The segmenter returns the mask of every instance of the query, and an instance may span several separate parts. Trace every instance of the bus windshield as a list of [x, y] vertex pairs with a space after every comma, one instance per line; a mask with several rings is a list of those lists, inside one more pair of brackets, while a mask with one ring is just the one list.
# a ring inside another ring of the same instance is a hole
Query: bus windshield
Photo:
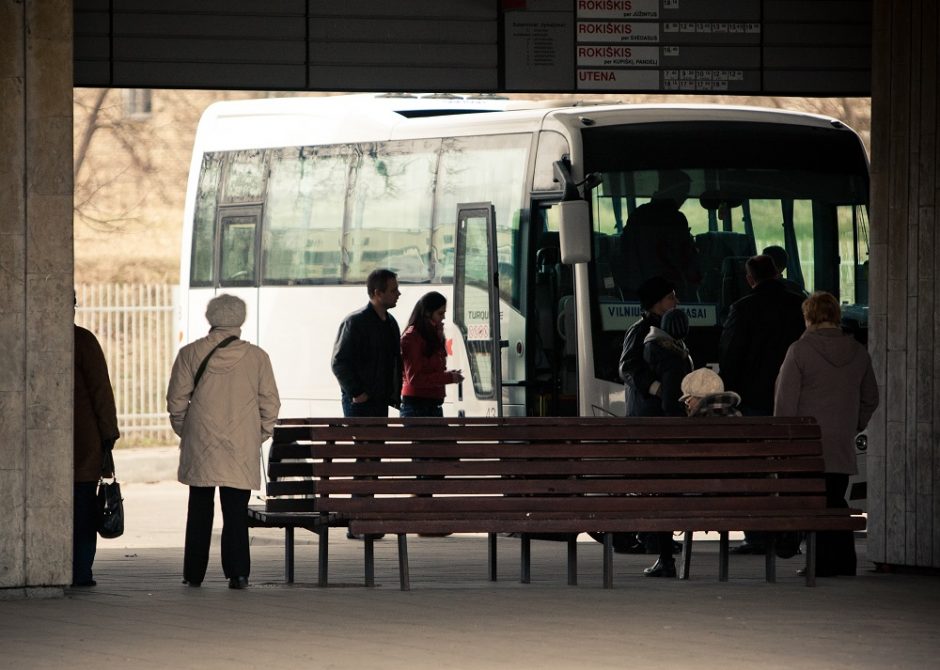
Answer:
[[601, 180], [591, 193], [595, 258], [592, 281], [596, 377], [618, 382], [617, 363], [622, 334], [640, 314], [637, 286], [656, 274], [671, 281], [693, 328], [688, 342], [699, 365], [716, 361], [719, 330], [731, 304], [748, 292], [743, 262], [771, 246], [785, 250], [786, 266], [780, 272], [791, 290], [807, 293], [817, 290], [830, 291], [842, 302], [845, 324], [862, 340], [867, 326], [867, 279], [869, 252], [867, 209], [868, 177], [864, 152], [853, 132], [838, 128], [826, 129], [756, 123], [701, 122], [679, 125], [665, 123], [584, 129], [585, 173], [598, 172]]

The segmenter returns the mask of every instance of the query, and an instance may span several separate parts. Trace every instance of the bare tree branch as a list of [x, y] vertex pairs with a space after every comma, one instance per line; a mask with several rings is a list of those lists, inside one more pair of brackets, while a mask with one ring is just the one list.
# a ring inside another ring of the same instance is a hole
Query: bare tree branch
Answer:
[[88, 150], [94, 135], [99, 126], [98, 120], [104, 100], [111, 89], [104, 88], [98, 91], [90, 111], [89, 117], [86, 121], [79, 144], [75, 150], [74, 161], [73, 174], [76, 180], [88, 154]]

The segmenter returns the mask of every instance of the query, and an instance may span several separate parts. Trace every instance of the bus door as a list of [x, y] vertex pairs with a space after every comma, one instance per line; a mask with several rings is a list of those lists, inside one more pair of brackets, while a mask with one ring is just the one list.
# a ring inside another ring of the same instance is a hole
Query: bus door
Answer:
[[456, 404], [460, 416], [503, 416], [501, 373], [502, 344], [500, 330], [499, 280], [496, 247], [495, 209], [492, 203], [458, 204], [457, 234], [455, 249], [454, 297], [453, 321], [462, 339], [469, 369], [464, 371], [465, 380], [459, 385]]
[[218, 216], [218, 242], [216, 266], [218, 270], [218, 293], [226, 293], [237, 296], [245, 301], [247, 309], [246, 321], [242, 327], [242, 339], [258, 344], [258, 322], [259, 316], [258, 301], [260, 270], [260, 242], [262, 209], [261, 205], [220, 206]]

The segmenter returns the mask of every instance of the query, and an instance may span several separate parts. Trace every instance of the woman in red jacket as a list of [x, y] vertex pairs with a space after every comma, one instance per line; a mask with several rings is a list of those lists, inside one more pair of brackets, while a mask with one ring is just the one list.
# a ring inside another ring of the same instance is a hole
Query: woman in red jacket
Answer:
[[446, 299], [442, 294], [432, 291], [424, 295], [416, 304], [401, 339], [401, 347], [404, 369], [400, 415], [404, 417], [441, 417], [446, 385], [463, 381], [461, 370], [446, 370], [446, 350], [443, 332], [443, 322], [446, 309]]

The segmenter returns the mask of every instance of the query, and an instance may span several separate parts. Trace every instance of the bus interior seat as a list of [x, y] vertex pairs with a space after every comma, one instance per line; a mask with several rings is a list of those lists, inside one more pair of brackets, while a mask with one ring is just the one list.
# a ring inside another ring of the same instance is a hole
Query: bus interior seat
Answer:
[[605, 296], [623, 299], [619, 284], [614, 273], [616, 268], [622, 264], [619, 252], [620, 241], [618, 236], [596, 235], [594, 255], [599, 294], [601, 298]]
[[722, 297], [725, 273], [723, 263], [726, 258], [750, 257], [756, 254], [755, 240], [744, 233], [725, 231], [709, 231], [695, 236], [695, 242], [698, 249], [700, 262], [703, 274], [699, 297], [701, 302], [714, 303], [723, 302]]
[[722, 261], [722, 272], [721, 297], [719, 301], [719, 319], [723, 324], [732, 303], [751, 292], [746, 277], [746, 263], [750, 256], [727, 256]]

